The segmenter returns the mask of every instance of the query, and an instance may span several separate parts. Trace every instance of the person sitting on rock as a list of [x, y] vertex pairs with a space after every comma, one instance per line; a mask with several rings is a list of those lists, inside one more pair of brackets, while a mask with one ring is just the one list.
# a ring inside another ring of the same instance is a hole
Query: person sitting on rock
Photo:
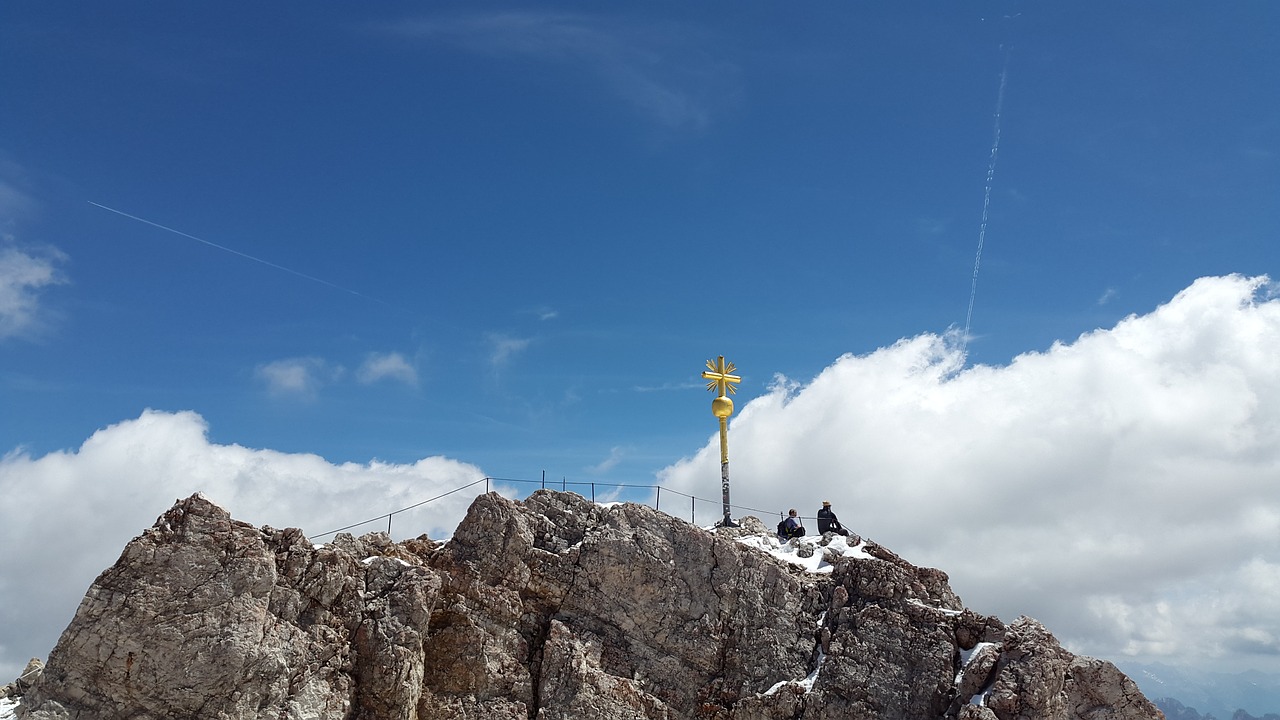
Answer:
[[849, 531], [842, 526], [834, 512], [831, 509], [831, 503], [823, 500], [822, 507], [817, 513], [817, 520], [819, 533], [833, 532], [845, 536], [849, 536]]
[[805, 536], [805, 529], [795, 509], [790, 509], [787, 518], [779, 523], [778, 530], [779, 538], [784, 541], [791, 539]]

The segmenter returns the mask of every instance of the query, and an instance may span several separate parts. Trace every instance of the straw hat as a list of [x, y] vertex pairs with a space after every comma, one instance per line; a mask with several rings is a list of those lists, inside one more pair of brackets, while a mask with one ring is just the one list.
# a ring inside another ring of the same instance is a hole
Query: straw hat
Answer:
[[822, 503], [823, 507], [830, 507], [831, 505], [832, 504], [828, 501], [823, 501]]

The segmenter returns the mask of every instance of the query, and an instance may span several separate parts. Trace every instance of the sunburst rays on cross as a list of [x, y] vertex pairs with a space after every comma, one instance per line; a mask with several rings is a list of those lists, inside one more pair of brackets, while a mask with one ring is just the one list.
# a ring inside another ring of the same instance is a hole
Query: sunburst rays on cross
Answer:
[[720, 397], [726, 396], [726, 392], [730, 394], [736, 394], [736, 384], [741, 382], [741, 377], [732, 374], [736, 369], [735, 363], [730, 362], [726, 363], [724, 356], [719, 356], [717, 360], [706, 360], [707, 371], [702, 372], [702, 378], [710, 380], [707, 384], [707, 390], [717, 389]]

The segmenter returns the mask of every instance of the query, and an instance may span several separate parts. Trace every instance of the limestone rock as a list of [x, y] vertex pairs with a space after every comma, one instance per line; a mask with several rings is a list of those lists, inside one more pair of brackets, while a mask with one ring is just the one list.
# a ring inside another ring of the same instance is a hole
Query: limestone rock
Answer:
[[1022, 617], [1010, 625], [1005, 637], [1000, 669], [986, 702], [1000, 720], [1044, 720], [1061, 719], [1107, 720], [1136, 717], [1164, 717], [1142, 713], [1159, 712], [1141, 693], [1135, 683], [1109, 662], [1075, 656], [1060, 647], [1048, 630], [1032, 618]]
[[1068, 716], [1094, 720], [1108, 720], [1130, 717], [1150, 704], [1135, 683], [1110, 662], [1086, 657], [1073, 657], [1067, 671], [1066, 685]]
[[1024, 616], [1012, 623], [1005, 634], [1002, 658], [1005, 662], [988, 694], [986, 705], [992, 709], [1001, 720], [1055, 720], [1067, 718], [1065, 684], [1067, 669], [1071, 659], [1068, 653], [1061, 648], [1045, 628], [1037, 622]]
[[830, 565], [831, 573], [811, 574], [740, 541], [773, 533], [756, 518], [742, 518], [741, 527], [708, 531], [641, 505], [598, 506], [572, 494], [540, 491], [520, 504], [490, 493], [477, 498], [450, 541], [392, 541], [385, 533], [339, 537], [316, 548], [297, 530], [254, 529], [198, 495], [179, 502], [125, 549], [119, 561], [96, 580], [37, 680], [25, 693], [18, 716], [43, 720], [271, 719], [518, 720], [775, 720], [803, 718], [1147, 720], [1160, 714], [1113, 665], [1067, 653], [1041, 624], [1024, 617], [1008, 626], [965, 609], [941, 571], [915, 566], [875, 543], [861, 545], [871, 557], [838, 554], [827, 537], [804, 542]]
[[34, 685], [44, 668], [44, 662], [37, 658], [32, 658], [27, 663], [20, 676], [13, 681], [0, 687], [0, 698], [6, 698], [12, 696], [21, 696]]
[[989, 687], [994, 679], [1001, 655], [1001, 650], [999, 646], [993, 643], [985, 643], [978, 646], [961, 669], [956, 685], [957, 689], [957, 702], [963, 704], [967, 703], [973, 698]]

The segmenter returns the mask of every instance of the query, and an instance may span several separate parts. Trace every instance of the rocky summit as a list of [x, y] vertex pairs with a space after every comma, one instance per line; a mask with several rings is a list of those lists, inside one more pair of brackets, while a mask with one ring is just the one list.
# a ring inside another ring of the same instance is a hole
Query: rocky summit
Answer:
[[1041, 624], [1025, 616], [1009, 624], [965, 609], [940, 570], [917, 567], [874, 543], [855, 540], [858, 552], [839, 552], [846, 539], [806, 538], [803, 550], [821, 554], [820, 572], [807, 571], [760, 548], [776, 540], [758, 519], [710, 531], [638, 504], [599, 506], [573, 494], [539, 491], [521, 503], [491, 493], [478, 497], [448, 543], [422, 538], [395, 543], [381, 532], [315, 546], [298, 529], [255, 528], [199, 495], [178, 502], [125, 548], [118, 562], [96, 579], [41, 671], [19, 688], [18, 717], [36, 720], [283, 719], [422, 720], [669, 720], [700, 718], [722, 720], [841, 719], [1132, 720], [1164, 717], [1113, 664], [1068, 653]]

